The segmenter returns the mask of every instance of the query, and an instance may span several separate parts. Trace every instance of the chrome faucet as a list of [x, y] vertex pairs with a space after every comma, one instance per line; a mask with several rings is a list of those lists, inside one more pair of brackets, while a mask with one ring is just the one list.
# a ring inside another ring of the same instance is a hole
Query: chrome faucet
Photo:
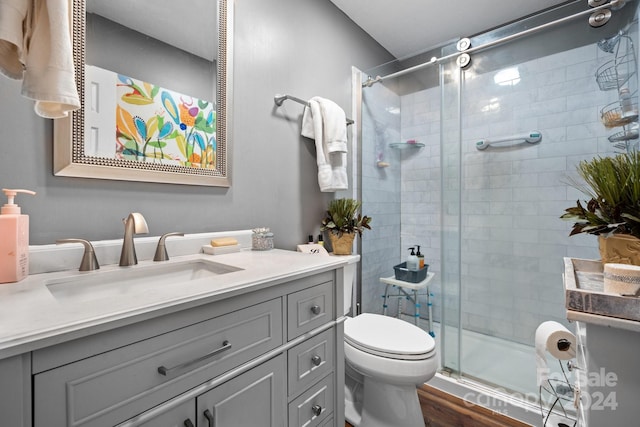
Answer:
[[119, 265], [122, 266], [129, 266], [137, 264], [137, 258], [133, 238], [134, 234], [144, 234], [148, 233], [148, 226], [142, 214], [138, 213], [130, 213], [128, 217], [123, 220], [125, 228], [123, 243]]

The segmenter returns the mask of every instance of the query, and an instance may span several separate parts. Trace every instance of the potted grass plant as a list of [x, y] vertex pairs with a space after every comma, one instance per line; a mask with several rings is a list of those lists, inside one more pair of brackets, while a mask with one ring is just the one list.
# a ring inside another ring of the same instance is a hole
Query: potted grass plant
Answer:
[[584, 233], [598, 236], [600, 253], [603, 263], [611, 262], [640, 265], [640, 153], [634, 151], [612, 157], [599, 157], [586, 161], [581, 161], [577, 166], [577, 171], [584, 183], [573, 180], [572, 185], [582, 191], [590, 199], [583, 205], [579, 199], [575, 206], [567, 208], [561, 219], [575, 222], [569, 235]]
[[329, 204], [326, 214], [321, 223], [321, 231], [327, 231], [330, 239], [334, 254], [339, 255], [347, 255], [351, 254], [353, 241], [357, 233], [360, 237], [365, 229], [371, 229], [370, 225], [371, 217], [360, 214], [361, 202], [354, 199], [346, 198], [332, 200]]

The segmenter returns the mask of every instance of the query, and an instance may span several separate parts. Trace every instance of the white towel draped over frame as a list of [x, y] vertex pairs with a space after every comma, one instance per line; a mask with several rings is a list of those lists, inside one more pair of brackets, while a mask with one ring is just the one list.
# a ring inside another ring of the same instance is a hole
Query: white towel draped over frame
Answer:
[[345, 111], [332, 101], [319, 97], [313, 97], [308, 101], [309, 106], [304, 109], [301, 135], [315, 140], [316, 154], [317, 158], [319, 187], [322, 192], [332, 192], [348, 189], [347, 167], [347, 147], [346, 116]]
[[80, 101], [76, 87], [72, 47], [71, 48], [69, 0], [0, 0], [0, 73], [14, 79], [23, 79], [22, 95], [35, 101], [35, 113], [46, 118], [57, 118], [66, 117], [70, 111], [80, 108]]

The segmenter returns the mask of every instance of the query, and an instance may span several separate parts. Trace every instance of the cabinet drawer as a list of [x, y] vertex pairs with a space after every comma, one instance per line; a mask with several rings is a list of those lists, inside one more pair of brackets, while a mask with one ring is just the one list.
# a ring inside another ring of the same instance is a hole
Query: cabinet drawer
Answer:
[[288, 393], [290, 397], [293, 397], [319, 379], [323, 377], [334, 369], [334, 329], [330, 329], [296, 346], [288, 351]]
[[34, 376], [34, 400], [39, 403], [35, 406], [34, 427], [83, 426], [112, 426], [167, 400], [252, 359], [282, 344], [282, 300], [278, 298], [199, 323], [48, 371]]
[[321, 425], [324, 421], [334, 410], [334, 375], [330, 374], [296, 399], [289, 404], [289, 427], [313, 427]]
[[288, 339], [290, 340], [315, 328], [320, 326], [334, 318], [334, 295], [332, 282], [328, 282], [316, 286], [293, 293], [287, 296], [287, 307]]
[[322, 427], [335, 427], [334, 424], [334, 419], [333, 417], [329, 417], [327, 420], [320, 424], [321, 426]]

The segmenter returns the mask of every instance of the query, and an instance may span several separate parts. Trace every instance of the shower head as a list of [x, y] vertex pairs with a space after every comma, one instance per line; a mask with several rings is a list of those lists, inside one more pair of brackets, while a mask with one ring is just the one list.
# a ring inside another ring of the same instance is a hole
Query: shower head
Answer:
[[605, 52], [610, 53], [614, 53], [614, 50], [620, 39], [622, 32], [620, 31], [615, 35], [601, 40], [597, 42], [598, 47]]

